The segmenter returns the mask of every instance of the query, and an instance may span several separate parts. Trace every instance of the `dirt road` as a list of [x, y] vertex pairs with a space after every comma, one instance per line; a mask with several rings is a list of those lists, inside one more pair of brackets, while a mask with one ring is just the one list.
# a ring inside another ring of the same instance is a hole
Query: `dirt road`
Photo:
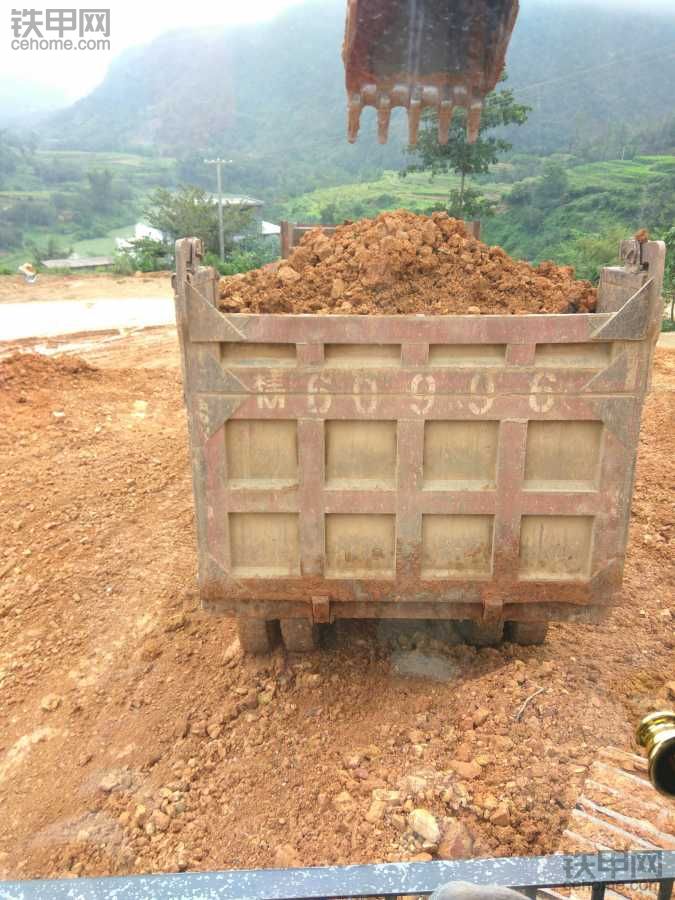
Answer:
[[139, 297], [143, 298], [158, 297], [172, 298], [172, 291], [170, 281], [171, 275], [167, 272], [154, 272], [125, 277], [107, 274], [71, 275], [61, 275], [41, 274], [35, 284], [27, 284], [22, 276], [0, 276], [0, 304], [5, 303], [58, 300], [86, 300], [104, 297]]
[[[417, 625], [396, 635], [361, 624], [326, 631], [323, 651], [301, 660], [280, 652], [263, 661], [241, 659], [232, 622], [205, 617], [196, 600], [193, 519], [185, 426], [174, 333], [162, 328], [92, 352], [88, 360], [26, 356], [0, 362], [0, 737], [0, 875], [8, 878], [406, 859], [431, 851], [409, 828], [408, 812], [423, 806], [456, 840], [448, 852], [481, 855], [533, 854], [554, 851], [597, 748], [610, 744], [629, 750], [635, 721], [645, 709], [664, 704], [675, 670], [674, 509], [675, 351], [658, 349], [653, 389], [644, 419], [623, 604], [602, 627], [555, 625], [544, 647], [475, 650], [458, 642], [447, 647]], [[427, 664], [435, 679], [402, 675]], [[518, 720], [518, 710], [537, 691]]]

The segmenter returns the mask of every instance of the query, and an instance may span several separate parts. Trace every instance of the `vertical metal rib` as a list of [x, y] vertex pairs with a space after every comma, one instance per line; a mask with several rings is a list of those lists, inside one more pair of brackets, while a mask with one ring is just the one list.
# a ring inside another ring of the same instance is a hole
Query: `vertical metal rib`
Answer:
[[657, 900], [671, 900], [673, 893], [674, 879], [667, 879], [660, 882], [658, 891]]
[[603, 900], [605, 893], [606, 885], [603, 883], [595, 883], [592, 885], [591, 900]]

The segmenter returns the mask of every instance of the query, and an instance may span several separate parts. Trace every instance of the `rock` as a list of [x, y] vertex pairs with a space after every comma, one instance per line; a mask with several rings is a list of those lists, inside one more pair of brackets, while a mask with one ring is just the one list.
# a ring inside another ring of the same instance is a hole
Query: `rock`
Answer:
[[475, 727], [479, 727], [486, 722], [490, 715], [490, 710], [484, 707], [481, 707], [474, 713], [473, 718], [473, 723]]
[[403, 792], [416, 796], [421, 794], [428, 789], [428, 782], [424, 777], [415, 775], [409, 775], [402, 778], [400, 785]]
[[335, 278], [333, 281], [331, 293], [332, 299], [339, 299], [343, 295], [345, 290], [345, 286], [344, 281], [340, 278]]
[[462, 778], [471, 780], [480, 776], [482, 771], [480, 766], [475, 762], [464, 762], [457, 760], [451, 760], [449, 764], [450, 768], [458, 775]]
[[427, 862], [432, 861], [433, 857], [428, 852], [422, 852], [409, 857], [409, 862]]
[[365, 816], [366, 821], [372, 824], [382, 820], [387, 807], [386, 803], [380, 800], [373, 800]]
[[170, 817], [161, 811], [159, 810], [155, 810], [152, 815], [151, 820], [154, 823], [156, 830], [161, 832], [166, 831], [170, 823]]
[[146, 823], [148, 819], [148, 812], [147, 808], [143, 804], [137, 805], [133, 814], [132, 821], [134, 825], [138, 828], [142, 828]]
[[675, 700], [675, 681], [671, 681], [666, 684], [666, 693], [669, 700]]
[[59, 707], [61, 703], [61, 699], [58, 695], [52, 694], [48, 694], [42, 698], [40, 705], [42, 710], [48, 712], [54, 711]]
[[418, 808], [413, 810], [408, 817], [408, 823], [413, 832], [421, 837], [427, 842], [431, 844], [437, 844], [441, 835], [438, 823], [432, 813], [425, 809]]
[[208, 736], [212, 739], [217, 739], [221, 735], [222, 731], [222, 725], [213, 723], [207, 726], [207, 732]]
[[302, 864], [295, 848], [290, 844], [285, 844], [278, 847], [275, 852], [274, 859], [274, 864], [276, 868], [299, 868]]
[[338, 809], [343, 809], [354, 805], [354, 800], [351, 794], [347, 791], [343, 791], [334, 797], [332, 802], [334, 807]]
[[113, 770], [104, 776], [99, 783], [99, 789], [105, 793], [110, 793], [118, 788], [126, 788], [131, 786], [131, 777], [129, 773], [123, 770]]
[[373, 791], [372, 795], [374, 800], [379, 800], [388, 805], [399, 805], [402, 800], [402, 796], [401, 792], [378, 788]]
[[282, 283], [287, 284], [296, 282], [301, 278], [300, 274], [288, 265], [285, 265], [280, 267], [277, 273], [277, 277]]
[[480, 315], [481, 311], [480, 307], [476, 306], [471, 306], [467, 307], [467, 314], [472, 315]]
[[495, 825], [501, 827], [507, 827], [510, 823], [510, 815], [508, 807], [504, 804], [500, 804], [493, 814], [490, 817], [490, 822]]
[[223, 654], [223, 661], [224, 665], [228, 666], [234, 662], [238, 658], [241, 653], [241, 648], [238, 639], [236, 639], [228, 645]]
[[447, 824], [437, 851], [437, 855], [439, 859], [447, 860], [469, 858], [472, 856], [473, 848], [473, 838], [465, 825], [460, 821], [452, 818]]

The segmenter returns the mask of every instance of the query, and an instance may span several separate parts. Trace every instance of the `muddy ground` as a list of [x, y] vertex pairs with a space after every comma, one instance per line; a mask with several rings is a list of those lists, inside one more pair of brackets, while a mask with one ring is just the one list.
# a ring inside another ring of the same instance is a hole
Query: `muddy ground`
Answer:
[[[423, 806], [454, 839], [449, 854], [504, 855], [555, 851], [587, 770], [601, 746], [630, 749], [635, 724], [642, 711], [664, 704], [675, 672], [674, 509], [675, 351], [658, 349], [653, 389], [644, 417], [623, 602], [602, 626], [553, 625], [546, 646], [475, 650], [459, 643], [446, 647], [415, 626], [396, 637], [363, 623], [327, 630], [320, 653], [293, 659], [280, 650], [264, 661], [240, 657], [233, 622], [203, 615], [196, 596], [193, 518], [185, 423], [174, 334], [159, 330], [124, 346], [87, 353], [88, 362], [31, 358], [0, 362], [0, 805], [0, 877], [32, 877], [407, 859], [436, 850], [411, 833], [408, 813]], [[435, 680], [400, 674], [430, 659]]]

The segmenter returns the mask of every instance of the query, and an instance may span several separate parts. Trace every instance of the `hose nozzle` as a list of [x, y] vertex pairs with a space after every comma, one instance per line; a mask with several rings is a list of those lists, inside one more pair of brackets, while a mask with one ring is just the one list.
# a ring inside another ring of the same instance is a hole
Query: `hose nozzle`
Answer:
[[659, 711], [650, 713], [643, 718], [637, 730], [636, 737], [638, 744], [646, 749], [648, 758], [648, 768], [650, 781], [659, 792], [670, 797], [675, 797], [675, 711]]

